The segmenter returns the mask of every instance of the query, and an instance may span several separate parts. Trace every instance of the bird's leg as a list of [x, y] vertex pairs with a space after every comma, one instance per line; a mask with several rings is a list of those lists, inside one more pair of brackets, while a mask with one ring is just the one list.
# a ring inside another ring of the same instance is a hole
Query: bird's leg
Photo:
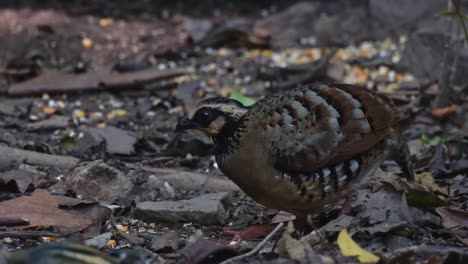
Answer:
[[399, 165], [405, 178], [409, 180], [414, 181], [414, 171], [409, 148], [403, 135], [395, 132], [392, 138], [391, 150], [390, 155], [393, 160]]
[[401, 132], [397, 131], [393, 131], [389, 136], [386, 141], [388, 151], [387, 158], [395, 161], [400, 167], [404, 177], [411, 181], [414, 181], [414, 176], [413, 165], [411, 159], [410, 151], [405, 139]]
[[357, 194], [357, 191], [353, 189], [351, 189], [346, 195], [345, 200], [341, 209], [338, 215], [338, 217], [345, 215], [350, 213], [352, 208], [352, 203], [355, 199]]
[[409, 180], [414, 181], [414, 173], [413, 166], [409, 149], [408, 145], [405, 143], [402, 144], [404, 145], [400, 148], [399, 155], [395, 161], [396, 161], [401, 168], [404, 176]]
[[312, 220], [312, 214], [295, 213], [296, 219], [293, 221], [295, 230], [296, 230], [301, 234], [307, 234], [318, 228], [317, 227]]

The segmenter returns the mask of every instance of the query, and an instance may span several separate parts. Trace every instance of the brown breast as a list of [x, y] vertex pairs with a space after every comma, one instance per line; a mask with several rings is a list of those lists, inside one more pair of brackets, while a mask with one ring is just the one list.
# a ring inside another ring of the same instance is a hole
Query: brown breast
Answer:
[[386, 157], [386, 145], [385, 140], [393, 131], [392, 127], [398, 120], [398, 115], [387, 99], [366, 89], [349, 85], [312, 85], [295, 89], [260, 100], [245, 116], [246, 127], [237, 150], [220, 161], [220, 168], [249, 195], [258, 201], [268, 206], [294, 212], [313, 209], [315, 207], [334, 202], [347, 190], [349, 185], [373, 172]]

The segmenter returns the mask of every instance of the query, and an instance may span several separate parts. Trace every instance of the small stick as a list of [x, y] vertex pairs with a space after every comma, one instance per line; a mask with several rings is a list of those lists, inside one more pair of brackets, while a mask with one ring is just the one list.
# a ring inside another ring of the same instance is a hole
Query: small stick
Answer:
[[221, 264], [227, 264], [237, 260], [240, 260], [244, 258], [252, 256], [256, 254], [265, 246], [268, 241], [272, 239], [272, 238], [277, 232], [283, 228], [284, 224], [285, 223], [279, 223], [275, 228], [269, 235], [264, 238], [264, 240], [259, 243], [255, 248], [248, 252], [244, 254], [228, 259], [220, 263]]
[[0, 238], [10, 237], [19, 238], [29, 238], [48, 237], [62, 237], [65, 235], [56, 233], [45, 231], [0, 231]]
[[79, 159], [69, 156], [62, 156], [54, 155], [32, 151], [8, 147], [0, 145], [0, 169], [5, 169], [14, 164], [18, 165], [23, 163], [30, 164], [48, 166], [66, 170], [71, 169], [77, 166], [80, 161]]

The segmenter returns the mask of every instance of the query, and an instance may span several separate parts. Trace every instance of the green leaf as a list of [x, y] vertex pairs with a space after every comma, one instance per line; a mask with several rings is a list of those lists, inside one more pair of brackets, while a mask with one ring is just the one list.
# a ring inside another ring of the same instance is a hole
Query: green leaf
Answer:
[[244, 95], [237, 90], [232, 90], [230, 96], [230, 98], [238, 101], [244, 105], [245, 106], [250, 106], [254, 104], [256, 102], [255, 99], [252, 98]]
[[421, 140], [423, 144], [428, 144], [432, 141], [431, 140], [426, 134], [422, 134], [421, 136]]
[[435, 136], [437, 137], [434, 137], [432, 141], [437, 144], [444, 144], [446, 141], [446, 139], [440, 136]]
[[432, 138], [431, 138], [424, 134], [422, 134], [420, 138], [423, 144], [432, 144], [437, 145], [446, 143], [446, 138], [440, 136], [436, 136]]
[[60, 142], [62, 146], [65, 150], [70, 151], [74, 149], [76, 145], [76, 141], [74, 137], [68, 136], [64, 136], [60, 141]]
[[427, 209], [433, 208], [444, 205], [445, 203], [444, 201], [435, 194], [427, 191], [422, 190], [418, 190], [414, 189], [416, 190], [410, 190], [406, 195], [406, 197], [408, 205], [413, 206], [418, 208]]

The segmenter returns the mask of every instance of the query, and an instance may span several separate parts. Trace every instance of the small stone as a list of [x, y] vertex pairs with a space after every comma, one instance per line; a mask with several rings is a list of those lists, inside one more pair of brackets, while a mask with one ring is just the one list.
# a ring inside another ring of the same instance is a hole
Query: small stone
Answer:
[[151, 249], [158, 253], [167, 253], [176, 251], [179, 247], [178, 239], [179, 237], [179, 232], [175, 231], [170, 231], [165, 234], [161, 236], [154, 239], [152, 244]]
[[127, 155], [131, 154], [135, 152], [134, 146], [137, 142], [137, 138], [135, 133], [118, 128], [110, 126], [106, 126], [102, 128], [97, 128], [87, 127], [82, 130], [87, 133], [98, 142], [105, 140], [107, 152], [111, 154], [116, 154]]
[[99, 249], [105, 247], [108, 243], [110, 240], [112, 236], [112, 234], [111, 232], [107, 232], [102, 234], [87, 240], [85, 240], [85, 244], [89, 246], [94, 247]]
[[61, 129], [66, 128], [68, 124], [69, 118], [62, 116], [53, 116], [48, 119], [41, 121], [31, 123], [27, 124], [24, 128], [29, 131], [39, 131], [50, 130]]
[[203, 225], [209, 225], [224, 224], [226, 219], [226, 211], [223, 205], [222, 201], [227, 199], [228, 193], [221, 193], [206, 194], [189, 200], [170, 201], [150, 202], [149, 201], [137, 203], [136, 208], [136, 213], [150, 221], [156, 222], [161, 221], [173, 223], [182, 223], [191, 222]]
[[133, 185], [130, 178], [125, 175], [120, 171], [106, 164], [101, 160], [91, 162], [83, 163], [78, 166], [69, 177], [67, 181], [73, 189], [78, 191], [78, 194], [85, 198], [106, 199], [112, 200], [122, 198], [127, 198], [133, 187]]

